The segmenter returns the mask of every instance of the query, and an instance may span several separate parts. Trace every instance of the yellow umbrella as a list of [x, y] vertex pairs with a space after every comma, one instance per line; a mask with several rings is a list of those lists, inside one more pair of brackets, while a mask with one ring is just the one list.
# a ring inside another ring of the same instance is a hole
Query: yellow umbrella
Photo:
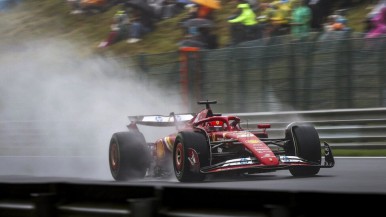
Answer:
[[217, 9], [221, 8], [220, 1], [218, 0], [190, 0], [193, 2], [197, 4], [198, 4], [208, 7], [208, 8]]

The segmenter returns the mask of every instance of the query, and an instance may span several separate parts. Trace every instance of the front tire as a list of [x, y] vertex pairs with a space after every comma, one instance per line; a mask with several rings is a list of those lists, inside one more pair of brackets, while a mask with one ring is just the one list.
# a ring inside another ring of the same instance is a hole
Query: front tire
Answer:
[[203, 133], [197, 132], [187, 131], [185, 132], [181, 132], [177, 135], [174, 146], [173, 151], [173, 164], [176, 178], [181, 182], [196, 182], [203, 181], [206, 175], [200, 172], [200, 168], [209, 165], [209, 146], [206, 137]]
[[150, 152], [146, 145], [145, 139], [142, 133], [129, 131], [130, 132], [118, 132], [113, 134], [110, 141], [109, 150], [109, 164], [111, 173], [114, 179], [118, 181], [124, 181], [132, 179], [137, 179], [144, 178], [146, 172], [149, 167], [150, 163]]
[[[293, 123], [288, 126], [286, 130], [286, 137], [289, 141], [285, 146], [286, 155], [291, 156], [297, 156], [313, 163], [321, 164], [321, 146], [319, 137], [318, 133], [315, 128], [311, 125], [301, 124], [303, 125], [298, 125]], [[293, 167], [289, 169], [290, 173], [294, 176], [311, 176], [316, 175], [319, 171], [321, 167], [307, 166], [301, 166], [297, 167]]]

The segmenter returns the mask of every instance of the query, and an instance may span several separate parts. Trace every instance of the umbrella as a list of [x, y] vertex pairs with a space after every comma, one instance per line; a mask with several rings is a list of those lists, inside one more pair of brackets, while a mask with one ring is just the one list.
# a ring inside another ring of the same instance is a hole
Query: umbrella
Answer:
[[88, 6], [101, 7], [106, 5], [108, 3], [104, 0], [83, 0], [79, 2], [82, 4], [80, 5], [84, 6]]
[[177, 0], [177, 3], [188, 4], [192, 3], [191, 2], [190, 0]]
[[214, 23], [213, 22], [212, 20], [201, 18], [193, 18], [188, 20], [183, 23], [183, 27], [198, 27], [196, 28], [205, 27], [212, 27]]
[[221, 7], [220, 2], [219, 0], [190, 0], [194, 3], [208, 7], [214, 9], [219, 9]]

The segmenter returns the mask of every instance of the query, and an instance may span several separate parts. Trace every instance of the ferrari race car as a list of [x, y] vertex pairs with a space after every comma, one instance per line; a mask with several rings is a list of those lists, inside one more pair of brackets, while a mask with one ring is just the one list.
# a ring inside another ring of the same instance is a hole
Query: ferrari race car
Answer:
[[[271, 172], [278, 170], [289, 170], [293, 176], [312, 176], [317, 174], [321, 168], [330, 168], [334, 166], [334, 158], [330, 146], [324, 141], [324, 150], [321, 149], [321, 144], [318, 133], [313, 126], [294, 122], [288, 125], [285, 130], [285, 138], [269, 138], [266, 128], [270, 128], [270, 124], [258, 124], [256, 129], [248, 130], [242, 128], [240, 118], [236, 116], [224, 116], [213, 112], [210, 106], [217, 101], [199, 101], [198, 104], [205, 105], [205, 109], [196, 114], [176, 114], [172, 113], [168, 116], [153, 115], [139, 116], [129, 116], [131, 123], [127, 126], [129, 130], [124, 132], [117, 132], [112, 135], [109, 146], [109, 164], [112, 177], [118, 181], [148, 177], [169, 177], [174, 173], [179, 182], [192, 182], [203, 181], [208, 174], [249, 174]], [[152, 126], [157, 127], [176, 126], [176, 132], [150, 143], [146, 142], [144, 135], [140, 132], [138, 125]], [[322, 164], [322, 153], [324, 153], [324, 159]]]

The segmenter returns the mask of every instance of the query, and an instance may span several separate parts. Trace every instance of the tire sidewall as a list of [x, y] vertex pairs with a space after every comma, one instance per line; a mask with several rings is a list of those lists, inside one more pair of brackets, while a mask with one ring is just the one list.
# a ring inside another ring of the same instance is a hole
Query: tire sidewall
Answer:
[[[307, 124], [303, 124], [291, 123], [286, 129], [286, 138], [288, 141], [285, 145], [285, 149], [286, 155], [293, 156], [297, 156], [301, 158], [314, 163], [321, 164], [321, 148], [319, 135], [314, 126]], [[321, 167], [312, 167], [303, 166], [299, 167], [294, 167], [290, 168], [291, 174], [295, 176], [309, 176], [316, 175], [319, 171]]]
[[[201, 167], [209, 165], [209, 146], [206, 137], [201, 132], [189, 131], [184, 131], [186, 132], [181, 132], [177, 135], [173, 150], [173, 164], [176, 178], [182, 182], [196, 182], [205, 180], [205, 175], [200, 172]], [[189, 156], [194, 164], [189, 161]]]
[[[127, 132], [118, 132], [113, 134], [110, 142], [109, 153], [109, 162], [110, 170], [112, 175], [115, 180], [123, 181], [125, 180], [143, 178], [145, 175], [150, 163], [150, 152], [147, 148], [145, 139], [142, 133], [129, 131]], [[115, 155], [117, 158], [118, 165], [114, 166], [112, 157], [114, 156], [114, 148], [118, 151]]]

